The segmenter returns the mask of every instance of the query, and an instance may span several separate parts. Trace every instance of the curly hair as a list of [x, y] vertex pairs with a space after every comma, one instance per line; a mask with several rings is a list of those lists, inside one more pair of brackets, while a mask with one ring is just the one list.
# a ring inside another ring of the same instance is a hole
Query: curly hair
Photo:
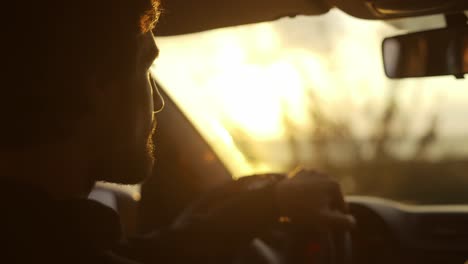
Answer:
[[150, 31], [154, 29], [158, 21], [161, 14], [160, 1], [158, 0], [152, 0], [151, 3], [151, 8], [150, 8], [141, 16], [140, 23], [140, 29], [142, 33], [145, 33]]

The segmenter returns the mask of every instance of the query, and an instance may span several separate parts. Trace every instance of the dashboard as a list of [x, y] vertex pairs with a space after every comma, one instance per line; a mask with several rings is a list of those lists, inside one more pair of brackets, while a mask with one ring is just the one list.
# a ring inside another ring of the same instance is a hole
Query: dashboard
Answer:
[[361, 197], [355, 196], [347, 198], [352, 213], [357, 221], [357, 227], [352, 233], [353, 263], [423, 263], [427, 264], [452, 263], [465, 263], [468, 259], [468, 206], [412, 206], [372, 197]]

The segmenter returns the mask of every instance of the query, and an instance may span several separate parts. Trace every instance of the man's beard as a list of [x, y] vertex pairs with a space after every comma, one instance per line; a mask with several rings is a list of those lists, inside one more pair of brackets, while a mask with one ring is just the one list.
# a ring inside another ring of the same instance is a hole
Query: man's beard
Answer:
[[107, 155], [99, 162], [101, 164], [96, 164], [96, 169], [93, 174], [96, 181], [102, 181], [120, 184], [137, 184], [142, 182], [146, 179], [151, 176], [152, 171], [155, 159], [154, 150], [153, 133], [156, 129], [154, 124], [152, 131], [145, 141], [147, 142], [142, 142], [140, 145], [136, 146], [132, 144], [125, 145], [119, 144], [119, 146], [110, 148]]

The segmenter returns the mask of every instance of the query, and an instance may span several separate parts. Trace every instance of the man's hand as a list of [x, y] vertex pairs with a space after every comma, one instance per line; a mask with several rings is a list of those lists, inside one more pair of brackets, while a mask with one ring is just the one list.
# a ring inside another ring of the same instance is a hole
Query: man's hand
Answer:
[[281, 215], [290, 219], [294, 224], [298, 224], [302, 226], [308, 226], [312, 228], [320, 230], [339, 229], [349, 229], [355, 225], [355, 219], [350, 215], [348, 215], [348, 209], [343, 197], [339, 184], [329, 176], [315, 172], [303, 170], [299, 170], [277, 184], [275, 192], [278, 205]]

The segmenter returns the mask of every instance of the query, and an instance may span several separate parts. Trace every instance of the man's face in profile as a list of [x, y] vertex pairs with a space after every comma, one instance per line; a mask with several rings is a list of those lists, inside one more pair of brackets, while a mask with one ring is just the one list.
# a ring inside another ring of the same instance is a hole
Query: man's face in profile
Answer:
[[95, 162], [95, 180], [126, 184], [133, 184], [140, 183], [151, 174], [154, 161], [152, 135], [156, 125], [154, 111], [153, 92], [149, 77], [149, 70], [158, 53], [153, 34], [149, 32], [143, 35], [138, 36], [133, 70], [119, 82], [112, 84], [114, 92], [110, 92], [104, 103], [105, 113], [102, 117], [104, 134], [95, 142], [101, 147], [104, 154], [102, 158]]

